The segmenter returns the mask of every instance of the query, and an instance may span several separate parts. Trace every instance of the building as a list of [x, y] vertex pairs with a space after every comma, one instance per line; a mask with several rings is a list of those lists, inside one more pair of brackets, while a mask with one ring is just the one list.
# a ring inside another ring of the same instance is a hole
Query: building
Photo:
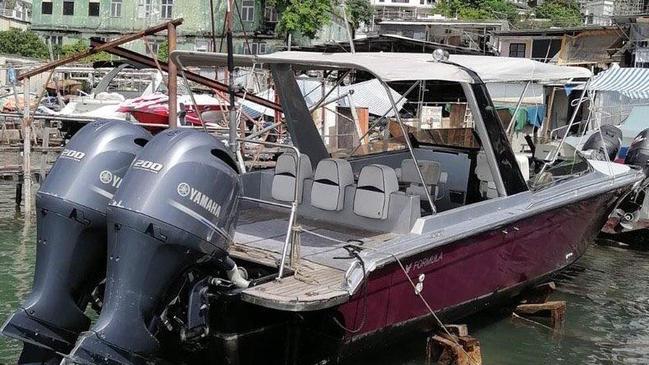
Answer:
[[370, 3], [375, 7], [375, 21], [388, 20], [414, 20], [426, 18], [433, 15], [433, 9], [435, 4], [435, 0], [370, 0]]
[[3, 31], [11, 29], [19, 29], [24, 30], [28, 28], [31, 22], [32, 8], [32, 4], [31, 0], [27, 1], [28, 0], [0, 0], [0, 31]]
[[[220, 36], [222, 31], [225, 17], [225, 2], [205, 0], [89, 0], [85, 1], [63, 0], [34, 0], [33, 10], [32, 29], [54, 44], [59, 45], [75, 42], [80, 39], [87, 40], [91, 37], [109, 39], [127, 33], [136, 32], [151, 26], [176, 18], [183, 18], [184, 22], [178, 29], [178, 49], [208, 51], [215, 49], [225, 51], [225, 43]], [[286, 41], [275, 32], [278, 16], [274, 7], [266, 6], [266, 0], [237, 0], [233, 26], [235, 53], [261, 54], [284, 48]], [[126, 46], [134, 50], [145, 54], [149, 48], [155, 53], [166, 36], [161, 31], [160, 35], [148, 37], [145, 41], [136, 41]], [[342, 32], [328, 29], [322, 34], [339, 36]], [[210, 3], [215, 4], [214, 21], [213, 27], [210, 11]], [[215, 45], [212, 36], [212, 28], [217, 35]]]
[[519, 30], [503, 31], [494, 33], [498, 50], [501, 56], [527, 58], [543, 62], [549, 62], [566, 65], [574, 65], [591, 66], [605, 68], [613, 62], [623, 62], [622, 48], [627, 38], [625, 33], [618, 26], [585, 26], [583, 27], [539, 29], [535, 30]]
[[644, 12], [649, 11], [649, 0], [579, 0], [585, 24], [590, 25], [599, 25], [606, 26], [614, 24], [613, 17], [624, 16], [631, 16], [643, 14]]
[[629, 66], [634, 67], [649, 68], [649, 13], [627, 16], [616, 16], [614, 19], [614, 23], [623, 29], [627, 30], [629, 37], [629, 41], [624, 45], [625, 63]]

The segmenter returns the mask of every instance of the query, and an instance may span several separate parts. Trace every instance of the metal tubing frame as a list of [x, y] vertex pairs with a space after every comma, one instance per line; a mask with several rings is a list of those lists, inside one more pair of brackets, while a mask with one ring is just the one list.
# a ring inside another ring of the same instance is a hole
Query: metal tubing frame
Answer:
[[351, 70], [346, 70], [338, 79], [335, 86], [330, 89], [313, 107], [309, 109], [309, 112], [312, 113], [319, 108], [324, 101], [339, 87], [342, 82], [351, 72]]
[[527, 81], [519, 99], [509, 124], [507, 128], [506, 133], [508, 135], [513, 132], [513, 127], [514, 123], [516, 120], [516, 116], [519, 110], [523, 100], [531, 81]]
[[[389, 108], [381, 117], [376, 120], [369, 126], [367, 132], [359, 139], [361, 140], [367, 136], [380, 122], [386, 118], [391, 109]], [[396, 102], [397, 104], [407, 97], [422, 81], [418, 80], [402, 95], [400, 97]], [[350, 157], [354, 155], [354, 154], [362, 145], [362, 143], [358, 143], [360, 144], [354, 148], [350, 153]]]
[[[183, 82], [189, 93], [192, 102], [194, 106], [194, 108], [203, 128], [204, 132], [208, 132], [200, 111], [197, 104], [193, 91], [192, 91], [184, 70], [184, 66], [179, 62], [180, 70], [183, 81]], [[232, 106], [229, 107], [232, 108]]]
[[547, 166], [554, 164], [564, 143], [568, 133], [574, 124], [574, 122], [581, 106], [586, 98], [585, 97], [587, 90], [590, 85], [591, 81], [590, 79], [585, 85], [583, 89], [578, 102], [572, 114], [570, 121], [568, 125], [567, 130], [556, 149], [551, 160], [548, 162], [544, 163], [540, 171], [540, 172], [536, 175], [540, 177], [546, 169]]
[[418, 161], [416, 157], [406, 129], [402, 121], [397, 107], [390, 89], [386, 82], [382, 80], [377, 78], [384, 87], [388, 96], [390, 102], [395, 113], [396, 119], [401, 129], [403, 136], [412, 159], [413, 159], [417, 173], [424, 188], [425, 193], [431, 207], [432, 214], [436, 214], [437, 212], [434, 202], [426, 185], [425, 180], [418, 164]]
[[[241, 143], [250, 143], [268, 146], [286, 148], [290, 148], [295, 152], [297, 161], [296, 166], [296, 180], [294, 186], [294, 199], [291, 203], [290, 207], [291, 211], [290, 213], [287, 232], [282, 252], [278, 276], [277, 279], [281, 279], [284, 273], [284, 269], [286, 262], [286, 258], [289, 247], [293, 244], [292, 235], [294, 229], [298, 204], [299, 194], [299, 183], [301, 154], [298, 148], [294, 146], [271, 142], [259, 141], [254, 141], [237, 137], [237, 141]], [[277, 203], [258, 200], [258, 202], [277, 206]]]

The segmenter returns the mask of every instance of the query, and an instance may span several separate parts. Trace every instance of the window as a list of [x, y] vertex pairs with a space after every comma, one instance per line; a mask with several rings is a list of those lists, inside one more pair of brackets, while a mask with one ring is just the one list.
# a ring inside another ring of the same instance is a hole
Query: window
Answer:
[[526, 57], [526, 44], [524, 43], [511, 43], [509, 47], [509, 57], [513, 57], [524, 58]]
[[266, 6], [264, 12], [264, 17], [266, 22], [272, 22], [274, 23], [278, 21], [278, 14], [276, 8], [272, 6]]
[[266, 52], [266, 43], [262, 42], [253, 42], [248, 44], [248, 45], [244, 43], [244, 54], [251, 54], [255, 55], [260, 54], [265, 54]]
[[23, 4], [19, 2], [16, 4], [15, 11], [15, 18], [22, 20], [24, 20], [23, 15], [24, 17]]
[[46, 14], [51, 15], [53, 10], [52, 2], [50, 1], [43, 1], [41, 5], [41, 14]]
[[253, 22], [254, 20], [255, 4], [255, 0], [243, 0], [242, 3], [241, 15], [242, 21], [247, 22]]
[[153, 11], [152, 0], [140, 0], [138, 7], [139, 5], [138, 14], [139, 18], [143, 18], [147, 19], [151, 17], [153, 13]]
[[161, 18], [164, 19], [171, 19], [173, 16], [173, 0], [161, 0]]
[[100, 8], [100, 3], [98, 2], [91, 2], [93, 1], [89, 2], [88, 15], [89, 16], [99, 16]]
[[63, 4], [63, 15], [70, 15], [68, 16], [74, 15], [74, 2], [72, 1], [64, 1]]
[[111, 0], [111, 17], [121, 17], [122, 5], [122, 0]]
[[47, 41], [53, 45], [53, 46], [56, 45], [61, 46], [63, 42], [63, 37], [61, 36], [55, 36], [51, 35], [46, 37]]

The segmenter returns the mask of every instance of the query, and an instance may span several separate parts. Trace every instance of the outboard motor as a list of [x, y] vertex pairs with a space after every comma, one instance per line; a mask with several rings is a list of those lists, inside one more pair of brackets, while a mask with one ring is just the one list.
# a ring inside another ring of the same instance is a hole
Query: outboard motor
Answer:
[[105, 276], [106, 248], [106, 208], [134, 157], [151, 138], [151, 134], [140, 127], [121, 121], [97, 121], [84, 126], [70, 141], [57, 160], [36, 195], [37, 225], [37, 250], [33, 289], [23, 305], [7, 320], [2, 329], [4, 335], [22, 340], [26, 343], [18, 363], [23, 364], [60, 362], [59, 354], [68, 353], [72, 348], [79, 334], [89, 328], [90, 320], [84, 313], [92, 293]]
[[115, 364], [134, 364], [159, 363], [161, 346], [156, 334], [163, 330], [161, 315], [165, 307], [176, 294], [178, 285], [187, 271], [196, 266], [208, 264], [221, 268], [235, 285], [242, 287], [249, 285], [226, 252], [232, 236], [238, 214], [238, 199], [242, 190], [236, 165], [227, 148], [213, 136], [199, 131], [176, 129], [162, 132], [154, 137], [138, 156], [126, 174], [122, 187], [116, 194], [108, 209], [108, 253], [107, 280], [104, 305], [97, 323], [87, 332], [82, 335], [69, 357], [70, 363]]
[[583, 151], [591, 150], [593, 154], [591, 157], [597, 160], [605, 161], [608, 153], [608, 161], [614, 161], [620, 149], [622, 137], [623, 135], [620, 129], [612, 125], [602, 125], [600, 130], [590, 136], [582, 148]]
[[629, 147], [625, 159], [625, 164], [634, 165], [643, 168], [646, 175], [649, 171], [649, 165], [648, 167], [649, 158], [649, 128], [639, 133], [635, 138]]

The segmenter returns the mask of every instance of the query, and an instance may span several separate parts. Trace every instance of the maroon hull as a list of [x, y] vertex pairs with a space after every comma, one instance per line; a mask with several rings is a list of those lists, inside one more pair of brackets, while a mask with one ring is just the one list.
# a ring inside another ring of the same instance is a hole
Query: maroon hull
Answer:
[[[581, 256], [604, 224], [619, 192], [613, 191], [524, 219], [454, 243], [437, 247], [402, 262], [410, 276], [416, 283], [421, 274], [425, 274], [423, 295], [436, 312], [455, 312], [447, 321], [471, 314], [487, 305], [490, 297], [498, 293], [509, 291], [511, 296], [528, 285], [532, 285], [539, 280], [568, 266]], [[426, 318], [428, 313], [420, 298], [414, 295], [412, 287], [397, 263], [393, 263], [370, 275], [366, 301], [362, 289], [354, 296], [352, 300], [340, 306], [339, 311], [348, 328], [362, 328], [359, 332], [347, 337], [352, 341], [376, 331], [403, 324], [418, 318]], [[363, 306], [366, 302], [367, 306], [366, 318]]]

